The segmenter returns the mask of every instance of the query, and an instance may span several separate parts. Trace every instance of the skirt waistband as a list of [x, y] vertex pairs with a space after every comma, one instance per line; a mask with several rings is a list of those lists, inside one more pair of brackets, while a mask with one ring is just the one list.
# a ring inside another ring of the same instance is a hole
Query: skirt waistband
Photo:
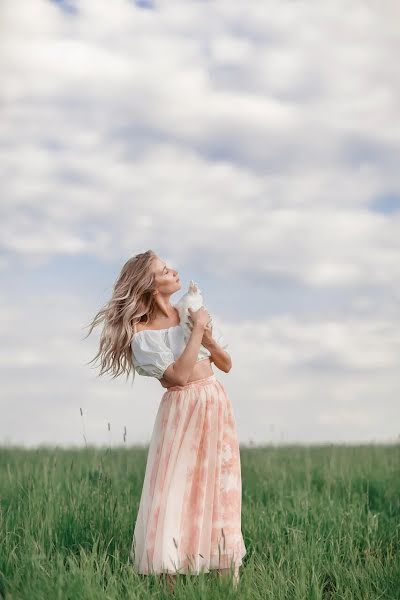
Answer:
[[166, 392], [178, 390], [183, 390], [188, 389], [193, 387], [197, 387], [206, 385], [215, 381], [217, 381], [216, 376], [215, 374], [214, 374], [207, 377], [196, 380], [183, 385], [177, 385], [170, 387], [166, 388]]

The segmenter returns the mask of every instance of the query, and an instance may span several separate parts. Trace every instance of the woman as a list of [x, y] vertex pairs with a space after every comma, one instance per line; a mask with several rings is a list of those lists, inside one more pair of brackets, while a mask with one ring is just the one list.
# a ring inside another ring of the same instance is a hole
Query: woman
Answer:
[[[229, 372], [232, 365], [222, 333], [214, 339], [208, 311], [203, 307], [190, 313], [191, 335], [185, 344], [177, 310], [170, 300], [170, 296], [182, 288], [178, 273], [149, 249], [127, 261], [114, 287], [114, 293], [109, 305], [96, 315], [91, 328], [103, 318], [106, 322], [97, 356], [102, 356], [102, 373], [111, 369], [117, 376], [121, 370], [157, 378], [166, 390], [161, 399], [151, 437], [142, 492], [132, 540], [131, 557], [136, 571], [143, 574], [166, 573], [169, 584], [173, 586], [176, 574], [207, 572], [214, 569], [220, 574], [232, 574], [235, 588], [239, 580], [239, 567], [246, 552], [241, 531], [241, 475], [239, 446], [232, 406], [225, 389], [213, 373], [212, 362], [224, 372]], [[198, 356], [201, 344], [208, 355]]]

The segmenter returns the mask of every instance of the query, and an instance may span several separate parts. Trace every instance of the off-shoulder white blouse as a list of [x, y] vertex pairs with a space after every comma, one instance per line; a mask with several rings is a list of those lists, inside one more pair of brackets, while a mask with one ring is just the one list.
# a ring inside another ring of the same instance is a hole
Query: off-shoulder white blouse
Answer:
[[[186, 346], [183, 329], [179, 323], [178, 325], [162, 329], [145, 329], [135, 333], [131, 341], [132, 357], [132, 361], [136, 372], [140, 375], [156, 377], [157, 379], [161, 379], [166, 369], [179, 358]], [[220, 329], [213, 324], [212, 329], [212, 335], [216, 342], [225, 350], [228, 346]], [[206, 358], [211, 355], [210, 351], [201, 345], [199, 351], [197, 362]]]

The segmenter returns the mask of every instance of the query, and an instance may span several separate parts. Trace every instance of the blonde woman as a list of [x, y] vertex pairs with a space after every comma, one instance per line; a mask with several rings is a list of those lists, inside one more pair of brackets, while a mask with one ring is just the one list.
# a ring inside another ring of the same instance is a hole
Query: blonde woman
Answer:
[[[89, 334], [95, 325], [104, 320], [99, 351], [94, 359], [101, 358], [101, 374], [110, 370], [116, 376], [123, 372], [155, 377], [165, 389], [157, 413], [150, 442], [142, 491], [132, 541], [131, 556], [134, 569], [140, 574], [165, 573], [171, 588], [177, 574], [215, 571], [232, 576], [235, 589], [239, 580], [239, 567], [246, 552], [241, 529], [241, 466], [235, 419], [231, 403], [224, 387], [213, 372], [212, 363], [225, 373], [231, 370], [231, 359], [226, 349], [227, 345], [221, 333], [214, 340], [212, 328], [208, 324], [212, 317], [204, 307], [190, 313], [191, 333], [185, 345], [178, 312], [170, 297], [182, 287], [178, 273], [151, 249], [128, 259], [115, 284], [112, 298], [93, 320]], [[198, 357], [201, 344], [208, 354]]]

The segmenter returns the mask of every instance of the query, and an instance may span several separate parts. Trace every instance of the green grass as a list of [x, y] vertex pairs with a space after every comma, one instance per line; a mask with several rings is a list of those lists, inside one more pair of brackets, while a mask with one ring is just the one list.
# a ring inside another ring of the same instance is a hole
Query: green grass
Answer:
[[230, 590], [229, 581], [222, 580], [214, 573], [178, 577], [174, 596], [159, 577], [139, 575], [132, 570], [129, 553], [144, 474], [147, 448], [85, 449], [80, 450], [0, 448], [0, 597], [9, 600], [143, 599], [147, 598], [216, 599], [236, 598], [253, 600], [324, 599], [400, 600], [400, 445], [391, 446], [251, 447], [241, 449], [243, 493], [242, 530], [247, 551], [241, 571], [241, 580], [236, 595]]

